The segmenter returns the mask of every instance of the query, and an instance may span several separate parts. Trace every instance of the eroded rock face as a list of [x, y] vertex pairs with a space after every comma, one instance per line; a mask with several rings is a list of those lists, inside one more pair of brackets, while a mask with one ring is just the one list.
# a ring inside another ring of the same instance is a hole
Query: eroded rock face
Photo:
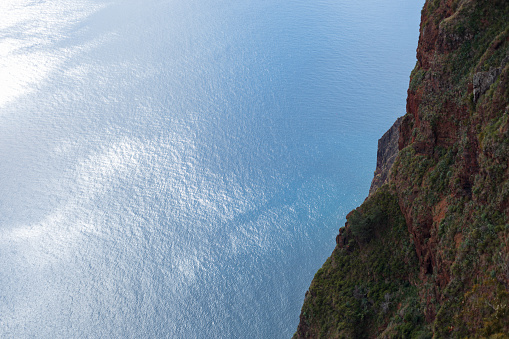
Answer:
[[504, 68], [509, 62], [509, 54], [502, 61], [499, 67], [495, 68], [493, 67], [488, 71], [482, 72], [478, 72], [474, 74], [472, 82], [473, 88], [474, 102], [477, 102], [481, 96], [487, 92], [491, 85], [495, 83], [497, 79], [502, 72]]
[[376, 168], [369, 192], [370, 196], [380, 187], [388, 181], [390, 170], [395, 160], [398, 153], [399, 127], [403, 118], [399, 117], [395, 122], [383, 136], [378, 140], [377, 161]]
[[473, 77], [473, 88], [474, 102], [477, 102], [481, 95], [483, 95], [490, 87], [494, 83], [501, 72], [501, 68], [494, 68], [486, 72], [480, 72], [476, 73]]

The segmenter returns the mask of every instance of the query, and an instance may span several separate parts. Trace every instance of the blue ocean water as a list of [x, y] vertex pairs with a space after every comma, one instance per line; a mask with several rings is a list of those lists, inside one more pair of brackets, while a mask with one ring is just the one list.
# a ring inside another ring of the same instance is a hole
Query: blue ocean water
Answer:
[[2, 0], [0, 7], [0, 337], [5, 338], [211, 338], [285, 338], [295, 333], [302, 301], [313, 276], [334, 248], [337, 231], [344, 223], [344, 216], [365, 199], [375, 165], [377, 140], [404, 111], [408, 76], [415, 62], [419, 17], [423, 1], [271, 0], [217, 0]]

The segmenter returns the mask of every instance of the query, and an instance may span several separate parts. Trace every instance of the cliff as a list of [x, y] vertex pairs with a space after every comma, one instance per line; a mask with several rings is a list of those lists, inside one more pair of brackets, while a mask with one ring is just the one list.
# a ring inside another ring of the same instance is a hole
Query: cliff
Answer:
[[[422, 11], [416, 66], [411, 74], [407, 100], [407, 113], [402, 119], [397, 133], [393, 130], [379, 142], [377, 169], [370, 194], [363, 204], [348, 215], [345, 227], [340, 229], [336, 239], [337, 245], [330, 257], [316, 274], [305, 297], [295, 338], [509, 338], [509, 10], [509, 0], [427, 0]], [[394, 152], [395, 134], [399, 152]]]
[[388, 182], [390, 171], [399, 151], [398, 145], [399, 139], [399, 128], [403, 117], [399, 117], [387, 132], [378, 140], [377, 159], [376, 168], [374, 173], [374, 177], [370, 186], [369, 195], [371, 195], [377, 191], [382, 185]]

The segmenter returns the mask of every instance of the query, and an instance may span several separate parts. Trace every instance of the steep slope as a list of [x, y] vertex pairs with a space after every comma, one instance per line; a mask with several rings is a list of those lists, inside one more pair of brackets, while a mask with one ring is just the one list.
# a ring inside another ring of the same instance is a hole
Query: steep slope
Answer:
[[406, 112], [399, 128], [398, 154], [390, 172], [385, 165], [386, 184], [372, 191], [364, 203], [348, 215], [345, 227], [340, 229], [335, 250], [316, 275], [306, 295], [295, 338], [387, 337], [392, 338], [442, 338], [509, 337], [509, 33], [509, 0], [427, 0], [422, 11], [416, 68], [411, 73]]

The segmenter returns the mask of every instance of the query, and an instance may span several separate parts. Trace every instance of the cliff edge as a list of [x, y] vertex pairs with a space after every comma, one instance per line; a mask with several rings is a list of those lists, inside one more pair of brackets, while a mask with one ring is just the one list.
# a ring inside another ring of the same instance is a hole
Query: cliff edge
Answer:
[[305, 297], [295, 338], [509, 338], [509, 0], [427, 0], [422, 10], [416, 65], [410, 76], [406, 115], [401, 119], [399, 128], [394, 129], [381, 139], [375, 176], [369, 196], [361, 206], [348, 214], [346, 226], [340, 229], [332, 255], [317, 272]]
[[369, 193], [370, 197], [374, 193], [384, 184], [388, 182], [390, 171], [399, 151], [398, 145], [399, 139], [399, 128], [403, 118], [399, 117], [395, 122], [383, 136], [378, 140], [377, 157], [377, 161], [373, 179], [370, 188]]

